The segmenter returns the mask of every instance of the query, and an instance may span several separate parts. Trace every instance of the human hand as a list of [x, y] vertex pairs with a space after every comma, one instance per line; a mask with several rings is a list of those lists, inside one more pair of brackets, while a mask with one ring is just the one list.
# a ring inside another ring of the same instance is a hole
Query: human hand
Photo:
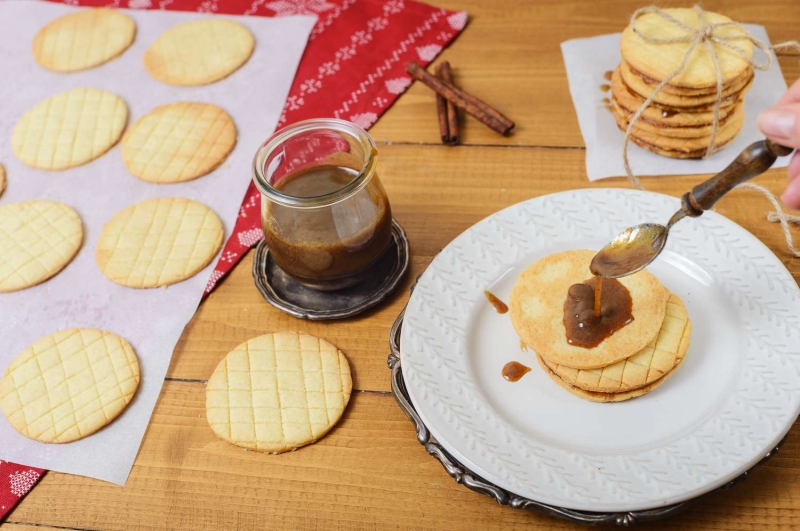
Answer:
[[[791, 86], [787, 92], [778, 102], [775, 106], [762, 112], [758, 118], [758, 127], [765, 136], [777, 143], [791, 148], [800, 149], [800, 79]], [[789, 183], [782, 197], [783, 202], [788, 208], [800, 209], [800, 155], [795, 151], [788, 168]]]

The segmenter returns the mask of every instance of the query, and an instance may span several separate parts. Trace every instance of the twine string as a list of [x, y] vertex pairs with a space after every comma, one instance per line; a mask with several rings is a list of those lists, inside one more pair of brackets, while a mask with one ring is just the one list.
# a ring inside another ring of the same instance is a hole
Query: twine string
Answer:
[[[698, 16], [699, 28], [694, 28], [684, 23], [656, 6], [646, 6], [635, 11], [631, 17], [630, 25], [633, 31], [644, 41], [657, 44], [689, 43], [685, 56], [677, 68], [658, 83], [649, 96], [629, 119], [628, 127], [625, 132], [623, 147], [623, 161], [627, 176], [632, 186], [637, 189], [644, 190], [639, 178], [633, 173], [628, 157], [628, 147], [634, 126], [662, 90], [667, 85], [686, 68], [695, 49], [702, 44], [708, 52], [715, 70], [716, 84], [716, 96], [713, 108], [713, 118], [709, 144], [705, 151], [704, 159], [714, 153], [720, 118], [720, 110], [724, 85], [722, 72], [716, 45], [730, 50], [739, 56], [754, 69], [764, 71], [770, 69], [773, 63], [772, 51], [789, 49], [800, 52], [800, 41], [788, 41], [770, 46], [754, 36], [740, 23], [732, 21], [717, 23], [707, 23], [706, 12], [699, 6], [695, 4], [694, 9]], [[785, 213], [776, 196], [763, 186], [752, 183], [742, 183], [735, 188], [760, 192], [776, 209], [767, 216], [768, 221], [780, 223], [789, 252], [795, 257], [800, 257], [800, 252], [794, 246], [789, 224], [800, 224], [800, 216]], [[652, 37], [641, 32], [637, 26], [636, 21], [640, 16], [649, 13], [656, 14], [684, 31], [684, 35], [666, 38]], [[766, 59], [762, 62], [754, 61], [741, 47], [729, 41], [746, 39], [765, 54]], [[727, 35], [720, 35], [714, 32], [720, 28], [735, 28], [740, 31]]]
[[767, 217], [768, 221], [780, 223], [787, 247], [791, 255], [796, 258], [800, 258], [800, 251], [795, 248], [793, 242], [793, 238], [790, 229], [790, 223], [800, 223], [800, 216], [792, 215], [785, 212], [775, 195], [764, 186], [753, 183], [742, 183], [735, 188], [740, 189], [744, 189], [754, 191], [763, 195], [772, 205], [776, 210], [769, 213]]

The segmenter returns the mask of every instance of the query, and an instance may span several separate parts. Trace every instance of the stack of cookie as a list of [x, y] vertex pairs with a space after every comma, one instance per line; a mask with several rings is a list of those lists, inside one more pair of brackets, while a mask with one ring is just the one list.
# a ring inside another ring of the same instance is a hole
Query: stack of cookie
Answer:
[[541, 367], [560, 386], [581, 398], [596, 402], [618, 402], [644, 395], [662, 384], [682, 362], [688, 349], [692, 329], [686, 308], [680, 298], [668, 291], [655, 276], [645, 270], [618, 280], [627, 290], [631, 299], [632, 320], [592, 348], [586, 348], [569, 342], [565, 325], [565, 302], [570, 286], [584, 282], [590, 276], [589, 265], [595, 253], [586, 249], [553, 254], [537, 261], [522, 273], [513, 287], [509, 305], [512, 322], [523, 343], [534, 352]]
[[[622, 34], [621, 43], [622, 60], [611, 76], [611, 110], [620, 129], [626, 131], [632, 116], [654, 92], [653, 101], [634, 125], [630, 139], [639, 146], [658, 154], [674, 158], [699, 158], [705, 155], [711, 141], [714, 118], [714, 107], [717, 100], [717, 70], [713, 56], [703, 42], [691, 50], [691, 42], [662, 43], [657, 41], [686, 37], [688, 31], [658, 13], [648, 13], [635, 20], [636, 29], [629, 25]], [[740, 49], [744, 56], [724, 45], [707, 40], [716, 52], [722, 86], [714, 151], [724, 147], [737, 136], [744, 122], [744, 96], [752, 84], [753, 70], [751, 63], [753, 43], [745, 38], [734, 38], [725, 42]], [[703, 25], [697, 11], [687, 8], [673, 8], [662, 10], [669, 16], [692, 28], [699, 28]], [[713, 28], [713, 35], [735, 37], [743, 32], [736, 25]], [[729, 17], [705, 11], [705, 23], [712, 24], [730, 22]], [[690, 51], [686, 66], [659, 91], [655, 90], [658, 84], [677, 70]]]

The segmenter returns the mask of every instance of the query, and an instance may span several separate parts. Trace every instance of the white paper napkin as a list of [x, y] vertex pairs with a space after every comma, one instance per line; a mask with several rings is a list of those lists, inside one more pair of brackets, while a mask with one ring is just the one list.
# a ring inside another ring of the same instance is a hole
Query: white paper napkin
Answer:
[[[316, 17], [304, 16], [274, 18], [224, 16], [248, 26], [257, 43], [249, 61], [225, 80], [199, 87], [176, 87], [161, 83], [150, 77], [142, 66], [142, 54], [159, 35], [176, 24], [215, 15], [181, 12], [123, 10], [137, 22], [136, 42], [118, 58], [88, 71], [64, 74], [47, 71], [35, 62], [30, 50], [33, 37], [44, 24], [76, 8], [44, 2], [0, 1], [0, 62], [3, 71], [0, 89], [0, 160], [7, 168], [9, 186], [0, 203], [43, 198], [65, 202], [77, 210], [84, 224], [84, 243], [78, 255], [62, 272], [41, 285], [17, 292], [0, 294], [0, 374], [27, 345], [57, 330], [76, 327], [102, 328], [129, 340], [137, 354], [143, 379], [133, 402], [113, 423], [88, 438], [68, 444], [45, 444], [23, 438], [0, 413], [0, 459], [125, 484], [164, 380], [174, 348], [186, 323], [193, 316], [209, 277], [212, 265], [189, 280], [164, 288], [138, 290], [119, 286], [102, 275], [95, 262], [95, 247], [103, 224], [124, 207], [146, 199], [168, 196], [184, 197], [202, 202], [218, 213], [229, 235], [251, 176], [251, 161], [258, 147], [274, 131]], [[10, 141], [13, 128], [23, 113], [40, 100], [66, 90], [82, 86], [95, 87], [119, 94], [129, 106], [129, 125], [156, 106], [182, 100], [220, 104], [232, 117], [238, 130], [238, 144], [220, 168], [196, 180], [178, 184], [157, 185], [137, 179], [125, 169], [118, 146], [86, 165], [56, 173], [29, 168], [14, 158]]]
[[[581, 132], [586, 146], [586, 169], [590, 181], [625, 175], [622, 153], [624, 135], [618, 128], [612, 115], [606, 108], [602, 100], [611, 94], [600, 89], [600, 85], [609, 83], [604, 77], [605, 72], [615, 70], [621, 59], [619, 48], [621, 33], [571, 40], [561, 44], [571, 94], [578, 118]], [[666, 175], [715, 173], [721, 171], [749, 144], [764, 138], [757, 128], [756, 121], [760, 112], [775, 104], [787, 89], [779, 64], [776, 59], [769, 71], [756, 71], [753, 85], [745, 97], [745, 120], [740, 134], [727, 146], [707, 159], [691, 160], [674, 159], [654, 154], [630, 142], [628, 151], [630, 163], [635, 175]], [[770, 45], [765, 28], [757, 25], [744, 25], [754, 36]], [[781, 157], [772, 167], [784, 167], [788, 165], [789, 157]]]

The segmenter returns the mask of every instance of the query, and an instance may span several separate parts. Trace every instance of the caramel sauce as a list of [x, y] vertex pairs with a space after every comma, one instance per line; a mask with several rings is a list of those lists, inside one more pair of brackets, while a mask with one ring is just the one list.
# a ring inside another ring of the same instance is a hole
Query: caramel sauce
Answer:
[[[595, 277], [580, 284], [576, 284], [570, 287], [564, 307], [564, 324], [566, 331], [566, 336], [569, 344], [585, 348], [594, 348], [615, 332], [634, 320], [632, 313], [632, 299], [627, 288], [615, 279], [602, 279]], [[595, 312], [595, 305], [596, 299], [600, 299], [599, 308], [599, 317]], [[597, 286], [598, 281], [602, 282], [602, 286]]]
[[484, 294], [487, 299], [492, 305], [498, 314], [504, 314], [508, 312], [508, 306], [501, 300], [492, 293], [485, 289]]
[[532, 369], [516, 361], [513, 361], [506, 364], [505, 365], [502, 370], [502, 374], [503, 378], [510, 382], [516, 382], [522, 378], [526, 374]]
[[670, 118], [676, 115], [677, 113], [676, 111], [664, 110], [662, 112], [662, 117], [665, 118]]
[[609, 81], [612, 79], [613, 75], [613, 71], [606, 71], [604, 74], [604, 78]]
[[[343, 287], [354, 284], [382, 255], [391, 237], [392, 216], [388, 201], [383, 193], [373, 193], [364, 188], [349, 200], [351, 208], [315, 208], [297, 209], [274, 203], [262, 212], [264, 235], [272, 257], [283, 271], [307, 284], [328, 283]], [[295, 197], [310, 197], [324, 195], [343, 188], [358, 176], [358, 171], [347, 167], [331, 165], [321, 165], [298, 171], [288, 175], [274, 185], [277, 190]]]
[[611, 88], [612, 87], [608, 84], [602, 84], [601, 86], [600, 84], [600, 89], [604, 92], [608, 92]]

